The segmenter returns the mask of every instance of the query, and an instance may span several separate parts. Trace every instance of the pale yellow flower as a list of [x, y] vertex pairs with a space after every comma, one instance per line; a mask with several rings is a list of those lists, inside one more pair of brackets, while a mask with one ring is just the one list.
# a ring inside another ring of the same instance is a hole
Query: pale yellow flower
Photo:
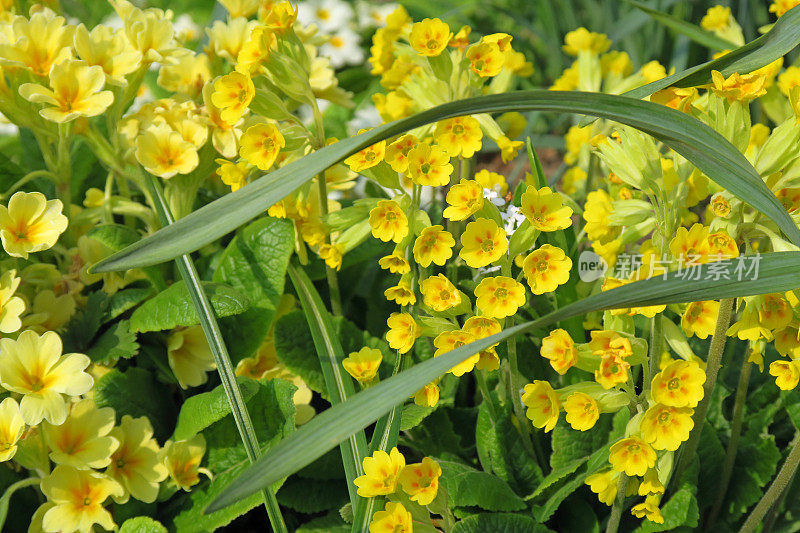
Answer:
[[166, 467], [170, 479], [170, 483], [188, 492], [192, 486], [200, 482], [199, 473], [212, 477], [211, 471], [200, 467], [206, 448], [206, 442], [202, 434], [198, 434], [190, 439], [177, 441], [168, 441], [160, 453], [162, 464]]
[[60, 200], [47, 200], [43, 194], [38, 192], [27, 193], [21, 191], [14, 194], [9, 201], [7, 206], [0, 205], [0, 238], [6, 252], [12, 256], [27, 259], [29, 253], [37, 252], [51, 248], [66, 229], [68, 224], [68, 219], [61, 213], [63, 205]]
[[25, 304], [23, 299], [14, 295], [19, 285], [21, 279], [16, 276], [16, 270], [11, 270], [4, 272], [0, 279], [0, 332], [5, 333], [13, 333], [20, 329], [22, 323], [19, 317], [25, 309]]
[[111, 460], [111, 454], [119, 447], [119, 442], [114, 437], [108, 436], [115, 423], [115, 412], [111, 407], [97, 408], [92, 399], [84, 399], [74, 404], [66, 420], [61, 425], [54, 425], [44, 421], [42, 427], [43, 435], [51, 451], [49, 456], [55, 463], [69, 466], [82, 470], [93, 468], [102, 468], [108, 466]]
[[13, 458], [17, 450], [17, 443], [22, 435], [25, 424], [21, 414], [19, 406], [13, 398], [5, 398], [0, 404], [0, 462], [7, 461]]
[[167, 179], [179, 174], [189, 174], [200, 164], [196, 148], [192, 143], [185, 140], [180, 134], [164, 124], [158, 124], [150, 127], [137, 137], [135, 154], [137, 159], [149, 173]]
[[153, 437], [153, 430], [148, 417], [133, 418], [124, 414], [118, 427], [113, 428], [109, 434], [119, 442], [119, 446], [111, 456], [111, 461], [105, 473], [120, 483], [124, 490], [123, 495], [113, 497], [117, 503], [125, 503], [131, 497], [146, 503], [154, 502], [158, 494], [160, 482], [167, 478], [168, 473], [166, 468], [160, 461], [159, 455], [160, 449], [157, 442]]
[[42, 480], [41, 489], [53, 506], [44, 513], [42, 524], [43, 530], [48, 532], [69, 533], [76, 531], [83, 533], [90, 533], [96, 523], [108, 531], [116, 528], [110, 512], [103, 507], [108, 497], [122, 494], [122, 488], [117, 482], [106, 476], [90, 470], [78, 470], [68, 466], [58, 465], [51, 474]]
[[212, 353], [201, 326], [194, 326], [188, 328], [175, 330], [169, 336], [167, 342], [168, 358], [169, 364], [172, 369], [182, 388], [194, 387], [207, 382], [207, 372], [216, 368]]
[[122, 31], [102, 25], [95, 26], [90, 32], [82, 23], [76, 28], [74, 38], [74, 47], [79, 57], [91, 66], [99, 66], [105, 74], [106, 82], [110, 84], [124, 86], [128, 84], [125, 77], [138, 69], [142, 60], [142, 56], [140, 52], [132, 47]]

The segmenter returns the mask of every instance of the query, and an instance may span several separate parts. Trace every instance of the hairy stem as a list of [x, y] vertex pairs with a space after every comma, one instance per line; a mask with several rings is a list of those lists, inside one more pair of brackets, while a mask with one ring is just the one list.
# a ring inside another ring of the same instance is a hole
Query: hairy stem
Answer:
[[606, 529], [606, 533], [617, 533], [621, 519], [628, 482], [628, 476], [624, 473], [620, 473], [617, 486], [617, 494], [612, 507], [611, 514], [608, 521]]

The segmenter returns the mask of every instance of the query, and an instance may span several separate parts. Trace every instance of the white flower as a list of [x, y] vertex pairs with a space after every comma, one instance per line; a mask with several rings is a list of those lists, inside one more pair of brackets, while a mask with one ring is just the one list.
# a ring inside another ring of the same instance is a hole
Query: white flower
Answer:
[[192, 18], [187, 14], [182, 14], [174, 21], [173, 25], [176, 38], [181, 42], [193, 41], [200, 37], [200, 28], [198, 24], [194, 22]]
[[373, 5], [368, 2], [360, 2], [358, 6], [358, 22], [361, 27], [366, 28], [378, 26], [379, 27], [385, 26], [386, 22], [386, 17], [390, 14], [397, 8], [397, 4], [392, 3], [388, 4]]
[[509, 238], [525, 220], [525, 216], [517, 206], [510, 204], [505, 212], [500, 212], [504, 223], [504, 228]]
[[341, 0], [307, 0], [298, 4], [298, 20], [304, 25], [315, 24], [322, 32], [329, 33], [337, 32], [349, 24], [353, 16], [353, 11], [351, 6], [347, 3]]
[[346, 27], [330, 36], [329, 41], [320, 47], [320, 54], [330, 59], [331, 64], [334, 68], [338, 68], [347, 64], [361, 64], [364, 59], [364, 52], [360, 45], [360, 38], [358, 34]]
[[366, 129], [375, 127], [381, 124], [382, 120], [376, 108], [372, 105], [371, 105], [361, 107], [354, 112], [354, 116], [348, 123], [348, 130], [353, 134], [362, 129]]

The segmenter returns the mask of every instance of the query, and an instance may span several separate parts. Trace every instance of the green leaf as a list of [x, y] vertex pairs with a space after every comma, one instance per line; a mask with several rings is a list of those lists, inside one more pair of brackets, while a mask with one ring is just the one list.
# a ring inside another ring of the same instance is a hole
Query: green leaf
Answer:
[[454, 507], [471, 507], [476, 506], [489, 511], [516, 511], [526, 508], [524, 501], [515, 494], [506, 482], [495, 476], [488, 473], [479, 471], [457, 462], [438, 461], [442, 469], [441, 484], [445, 489]]
[[4, 526], [8, 513], [11, 498], [17, 490], [30, 486], [37, 485], [41, 482], [41, 478], [31, 477], [16, 482], [10, 485], [0, 497], [0, 529]]
[[407, 431], [417, 426], [428, 416], [434, 411], [433, 407], [419, 406], [415, 404], [409, 404], [404, 406], [401, 414], [400, 431]]
[[[141, 239], [141, 235], [134, 229], [124, 225], [116, 224], [106, 224], [91, 229], [86, 235], [96, 240], [106, 247], [110, 252], [115, 253], [135, 243]], [[162, 272], [156, 268], [145, 268], [144, 272], [148, 279], [157, 290], [165, 288], [165, 283]]]
[[717, 279], [708, 273], [720, 268], [735, 268], [736, 259], [688, 268], [682, 273], [674, 272], [661, 277], [647, 279], [593, 295], [559, 309], [536, 320], [518, 325], [418, 364], [403, 372], [361, 392], [346, 402], [334, 406], [319, 414], [263, 457], [213, 505], [211, 509], [218, 509], [278, 479], [285, 477], [310, 463], [336, 445], [375, 421], [396, 405], [404, 402], [415, 392], [470, 356], [511, 337], [556, 323], [567, 318], [600, 310], [719, 299], [792, 290], [798, 286], [797, 273], [800, 268], [800, 252], [777, 252], [760, 255], [758, 279]]
[[118, 291], [109, 297], [107, 315], [107, 319], [111, 320], [136, 306], [153, 293], [152, 289], [148, 288], [131, 288]]
[[346, 481], [342, 479], [328, 480], [310, 480], [293, 476], [289, 478], [277, 492], [277, 499], [280, 504], [301, 513], [312, 514], [340, 508], [348, 502], [346, 487]]
[[100, 291], [89, 294], [86, 305], [75, 314], [70, 320], [61, 336], [65, 353], [74, 352], [82, 353], [89, 347], [106, 319], [106, 314], [109, 304], [107, 295]]
[[636, 533], [648, 533], [664, 531], [671, 531], [681, 527], [695, 528], [698, 524], [699, 516], [697, 501], [693, 492], [693, 488], [689, 485], [685, 484], [677, 491], [661, 509], [661, 512], [664, 519], [664, 524], [659, 524], [644, 520], [639, 528], [636, 529]]
[[[138, 332], [169, 330], [179, 326], [192, 326], [200, 323], [200, 319], [192, 301], [190, 294], [184, 281], [178, 281], [140, 306], [131, 316], [130, 323], [131, 331]], [[247, 309], [249, 304], [248, 298], [238, 291], [225, 285], [217, 283], [204, 282], [203, 287], [209, 299], [217, 317], [224, 317], [241, 313]]]
[[763, 489], [775, 474], [782, 455], [775, 443], [773, 435], [765, 435], [753, 430], [745, 434], [741, 437], [736, 459], [721, 515], [732, 521], [736, 520], [763, 496]]
[[487, 514], [479, 514], [470, 516], [456, 523], [455, 527], [452, 529], [452, 533], [484, 533], [488, 532], [497, 533], [547, 533], [553, 531], [525, 515], [506, 513], [489, 513]]
[[694, 41], [704, 46], [717, 51], [730, 50], [737, 48], [736, 44], [717, 36], [717, 35], [702, 28], [677, 17], [652, 8], [640, 2], [632, 0], [626, 0], [626, 1], [647, 14], [660, 23], [677, 33], [688, 37]]
[[[323, 148], [285, 166], [209, 204], [95, 265], [92, 270], [96, 272], [117, 271], [159, 263], [198, 249], [220, 238], [261, 213], [327, 168], [350, 155], [376, 142], [424, 125], [451, 117], [471, 114], [535, 110], [582, 114], [604, 118], [628, 125], [653, 136], [682, 155], [715, 182], [772, 219], [792, 242], [800, 245], [800, 231], [782, 205], [745, 157], [721, 135], [692, 117], [668, 107], [623, 96], [591, 93], [532, 90], [482, 96], [444, 104], [405, 119], [386, 124]], [[800, 26], [796, 19], [800, 16], [799, 10], [784, 15], [768, 37], [778, 32], [778, 40], [800, 40], [796, 30], [781, 24], [784, 19], [794, 20], [795, 27]]]
[[119, 529], [119, 533], [167, 533], [167, 529], [159, 522], [151, 518], [144, 516], [140, 516], [126, 520]]
[[136, 339], [136, 334], [130, 331], [129, 325], [128, 321], [123, 320], [115, 323], [101, 335], [85, 353], [94, 363], [98, 363], [111, 366], [120, 359], [127, 359], [132, 357], [138, 353], [139, 345]]
[[154, 434], [159, 441], [164, 441], [168, 437], [175, 418], [175, 408], [168, 389], [161, 385], [155, 380], [155, 376], [146, 370], [136, 367], [132, 367], [123, 372], [114, 368], [97, 381], [93, 390], [94, 394], [94, 400], [98, 407], [111, 407], [115, 409], [118, 421], [125, 414], [135, 417], [147, 416], [153, 424]]
[[[623, 96], [638, 100], [670, 86], [685, 87], [700, 86], [711, 82], [711, 71], [717, 70], [727, 77], [734, 73], [746, 74], [763, 67], [784, 56], [800, 44], [800, 7], [795, 7], [780, 17], [771, 30], [767, 33], [745, 45], [719, 58], [672, 75], [627, 92]], [[740, 197], [747, 201], [748, 197]]]
[[572, 464], [577, 459], [590, 456], [596, 450], [607, 442], [611, 420], [611, 416], [603, 416], [592, 428], [586, 431], [573, 430], [568, 424], [557, 424], [552, 433], [552, 446], [553, 452], [550, 458], [550, 464], [552, 469], [556, 470], [564, 466]]
[[297, 529], [294, 533], [351, 533], [351, 526], [345, 523], [340, 516], [338, 512], [333, 512], [328, 515], [316, 518], [304, 524]]
[[314, 343], [308, 324], [302, 311], [297, 310], [280, 317], [275, 323], [274, 334], [274, 342], [277, 358], [284, 366], [294, 374], [302, 378], [305, 383], [313, 390], [320, 393], [327, 398], [325, 384], [319, 359], [316, 354]]
[[[231, 407], [229, 403], [223, 386], [219, 385], [211, 391], [194, 395], [189, 398], [182, 404], [172, 438], [176, 440], [187, 440], [208, 427], [231, 413]], [[260, 389], [258, 382], [247, 378], [241, 377], [237, 379], [243, 398], [246, 402], [255, 395]]]
[[572, 461], [561, 466], [560, 468], [552, 470], [542, 481], [533, 493], [525, 499], [530, 499], [535, 498], [541, 494], [547, 489], [556, 483], [578, 470], [582, 465], [588, 461], [589, 457], [587, 456]]

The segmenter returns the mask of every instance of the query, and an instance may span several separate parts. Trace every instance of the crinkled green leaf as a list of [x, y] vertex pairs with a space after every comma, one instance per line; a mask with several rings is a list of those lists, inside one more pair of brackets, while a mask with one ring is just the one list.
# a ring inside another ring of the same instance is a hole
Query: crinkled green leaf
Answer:
[[120, 359], [127, 359], [132, 357], [138, 353], [139, 345], [136, 339], [136, 334], [130, 331], [129, 322], [124, 320], [112, 324], [104, 333], [103, 332], [85, 353], [93, 362], [106, 365], [112, 365]]
[[[186, 399], [181, 406], [174, 432], [172, 438], [176, 440], [187, 440], [208, 427], [231, 413], [231, 407], [222, 385], [220, 385], [208, 392], [197, 394]], [[237, 380], [244, 400], [248, 401], [259, 391], [260, 387], [259, 383], [251, 379], [240, 377]]]
[[452, 533], [546, 533], [553, 531], [529, 517], [520, 514], [502, 513], [488, 513], [470, 516], [458, 522], [452, 530]]
[[277, 492], [277, 499], [281, 505], [301, 513], [312, 514], [341, 508], [348, 501], [346, 483], [345, 479], [321, 480], [310, 480], [293, 476], [288, 479]]
[[453, 507], [471, 507], [476, 506], [489, 511], [517, 511], [525, 508], [525, 502], [515, 494], [506, 482], [491, 474], [477, 470], [465, 465], [450, 461], [438, 461], [442, 469], [440, 484], [445, 487]]
[[167, 533], [167, 529], [159, 522], [149, 517], [143, 516], [127, 519], [119, 529], [119, 533]]

